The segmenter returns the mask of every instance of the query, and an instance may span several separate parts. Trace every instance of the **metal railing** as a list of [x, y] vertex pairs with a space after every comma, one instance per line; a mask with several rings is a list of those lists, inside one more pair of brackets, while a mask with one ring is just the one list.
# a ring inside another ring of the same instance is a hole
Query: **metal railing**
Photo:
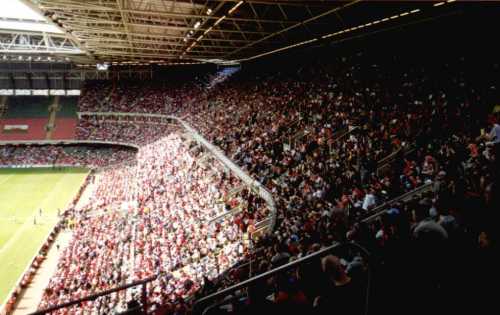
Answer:
[[412, 153], [416, 150], [416, 146], [415, 144], [411, 144], [405, 147], [401, 147], [395, 151], [391, 153], [377, 162], [377, 167], [376, 171], [378, 176], [380, 176], [385, 173], [387, 173], [391, 166], [395, 161], [401, 152], [402, 156], [406, 156]]
[[207, 150], [225, 166], [232, 171], [239, 178], [262, 198], [267, 204], [271, 214], [267, 230], [268, 232], [273, 231], [276, 219], [277, 208], [272, 194], [259, 182], [244, 171], [225, 155], [220, 149], [209, 142], [186, 122], [182, 119], [174, 116], [158, 114], [130, 113], [111, 112], [78, 112], [78, 117], [86, 116], [107, 117], [115, 117], [122, 118], [126, 117], [135, 118], [155, 118], [164, 121], [174, 121], [183, 127], [195, 141]]
[[[186, 122], [182, 119], [174, 116], [158, 114], [132, 113], [111, 112], [77, 112], [79, 120], [84, 116], [93, 117], [144, 118], [155, 118], [165, 122], [174, 121], [183, 127], [196, 142], [205, 148], [225, 166], [229, 169], [264, 200], [265, 200], [271, 213], [269, 223], [267, 230], [269, 232], [273, 230], [276, 220], [276, 215], [277, 211], [275, 202], [271, 193], [259, 182], [245, 172], [231, 160], [218, 148], [213, 145], [209, 142]], [[17, 145], [21, 144], [30, 145], [48, 145], [69, 144], [74, 145], [89, 144], [118, 145], [131, 147], [138, 149], [138, 145], [131, 143], [91, 140], [19, 140], [15, 141], [0, 141], [0, 145]]]
[[148, 283], [157, 279], [158, 275], [126, 284], [120, 286], [115, 288], [99, 292], [85, 297], [61, 304], [37, 311], [30, 314], [31, 315], [36, 315], [49, 314], [60, 309], [67, 308], [75, 305], [79, 305], [84, 302], [97, 300], [97, 298], [138, 286], [142, 286], [141, 291], [141, 298], [143, 314], [147, 314], [148, 307], [147, 298], [147, 285]]
[[205, 315], [210, 310], [216, 307], [226, 304], [232, 300], [224, 300], [220, 302], [209, 303], [211, 302], [228, 295], [240, 289], [246, 288], [253, 284], [271, 277], [277, 274], [290, 270], [314, 259], [319, 258], [331, 252], [350, 247], [358, 251], [365, 256], [368, 268], [367, 273], [367, 284], [365, 306], [365, 315], [367, 312], [369, 304], [369, 299], [371, 275], [371, 270], [370, 253], [363, 247], [355, 243], [336, 243], [299, 259], [258, 275], [227, 288], [215, 293], [211, 294], [196, 301], [193, 306], [193, 315]]
[[384, 213], [385, 213], [388, 207], [398, 202], [411, 200], [410, 199], [414, 196], [428, 191], [432, 189], [434, 183], [428, 183], [418, 187], [413, 190], [387, 201], [371, 210], [372, 214], [362, 220], [362, 222], [370, 222], [372, 221]]

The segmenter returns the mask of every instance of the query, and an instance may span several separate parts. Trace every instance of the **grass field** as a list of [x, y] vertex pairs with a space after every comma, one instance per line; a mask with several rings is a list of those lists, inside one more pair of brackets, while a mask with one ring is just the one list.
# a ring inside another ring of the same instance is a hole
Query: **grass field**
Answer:
[[[63, 209], [73, 198], [81, 186], [88, 171], [81, 169], [0, 169], [0, 305], [4, 303], [7, 295], [40, 247], [57, 219], [58, 208]], [[33, 224], [36, 216], [37, 225]], [[41, 207], [42, 215], [38, 215]]]

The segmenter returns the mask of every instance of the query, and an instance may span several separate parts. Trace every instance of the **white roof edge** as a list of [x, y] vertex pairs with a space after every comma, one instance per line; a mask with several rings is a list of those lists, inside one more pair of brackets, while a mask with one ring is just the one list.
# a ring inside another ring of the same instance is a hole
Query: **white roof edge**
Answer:
[[29, 5], [21, 0], [11, 0], [5, 1], [2, 1], [2, 7], [0, 11], [0, 29], [6, 29], [16, 31], [33, 31], [40, 32], [61, 33], [65, 33], [47, 20], [40, 12], [35, 10]]

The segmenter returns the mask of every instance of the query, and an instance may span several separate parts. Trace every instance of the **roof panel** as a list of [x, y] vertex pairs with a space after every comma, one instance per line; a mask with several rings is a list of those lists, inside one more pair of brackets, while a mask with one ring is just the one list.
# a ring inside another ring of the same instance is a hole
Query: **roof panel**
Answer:
[[39, 13], [34, 11], [29, 7], [23, 3], [19, 0], [10, 0], [6, 1], [2, 1], [2, 8], [0, 11], [0, 19], [4, 18], [15, 19], [21, 19], [32, 20], [45, 21], [44, 17]]
[[62, 33], [56, 26], [43, 22], [30, 22], [22, 21], [4, 20], [0, 19], [0, 29], [11, 30], [35, 31], [54, 33]]

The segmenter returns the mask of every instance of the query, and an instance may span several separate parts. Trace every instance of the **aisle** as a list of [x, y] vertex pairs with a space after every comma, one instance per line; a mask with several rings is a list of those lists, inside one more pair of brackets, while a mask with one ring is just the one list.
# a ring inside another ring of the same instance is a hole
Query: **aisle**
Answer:
[[[72, 236], [72, 231], [66, 229], [59, 234], [54, 244], [49, 251], [47, 257], [37, 271], [32, 281], [21, 296], [14, 310], [13, 315], [24, 315], [35, 311], [41, 299], [44, 290], [48, 284], [51, 277], [57, 268], [57, 264], [59, 256], [68, 245]], [[56, 244], [59, 244], [60, 247], [58, 251]]]

